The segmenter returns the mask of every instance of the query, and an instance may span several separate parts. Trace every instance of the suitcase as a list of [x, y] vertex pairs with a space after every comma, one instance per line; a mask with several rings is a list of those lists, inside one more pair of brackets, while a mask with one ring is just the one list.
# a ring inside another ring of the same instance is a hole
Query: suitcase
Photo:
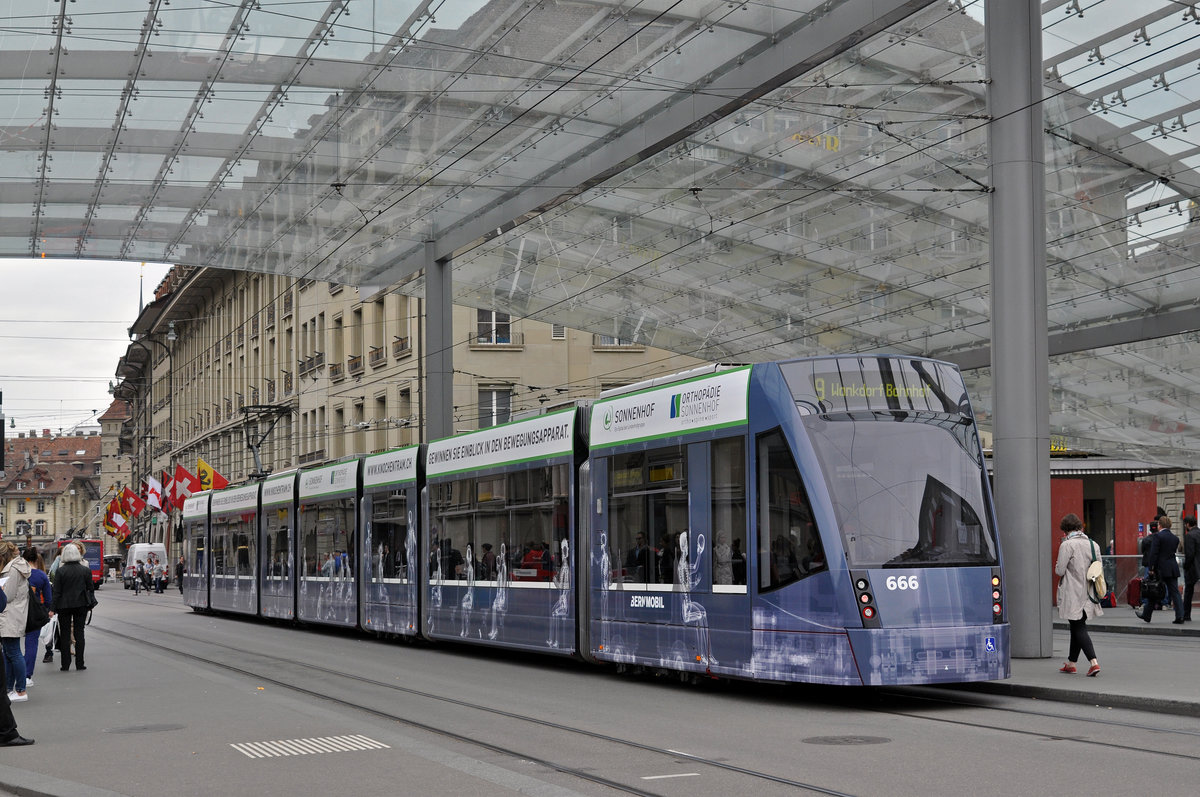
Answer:
[[1129, 605], [1134, 608], [1139, 608], [1141, 605], [1141, 594], [1142, 578], [1135, 576], [1129, 581], [1126, 593], [1126, 599]]

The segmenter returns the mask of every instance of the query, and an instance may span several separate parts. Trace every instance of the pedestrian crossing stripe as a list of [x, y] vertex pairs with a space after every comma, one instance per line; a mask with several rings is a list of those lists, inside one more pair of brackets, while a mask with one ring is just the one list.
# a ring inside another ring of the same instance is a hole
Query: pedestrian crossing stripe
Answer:
[[248, 757], [255, 759], [337, 752], [344, 752], [379, 749], [390, 749], [388, 745], [361, 735], [349, 735], [347, 736], [321, 737], [255, 742], [233, 743], [230, 746]]

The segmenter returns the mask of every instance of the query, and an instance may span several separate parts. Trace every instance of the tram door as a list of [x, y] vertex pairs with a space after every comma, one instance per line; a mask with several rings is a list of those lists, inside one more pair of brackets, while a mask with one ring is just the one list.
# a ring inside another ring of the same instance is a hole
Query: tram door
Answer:
[[268, 479], [263, 485], [261, 507], [259, 552], [260, 556], [259, 576], [260, 608], [262, 616], [279, 619], [295, 619], [295, 586], [296, 516], [295, 502], [297, 474], [292, 472]]
[[209, 609], [209, 569], [208, 552], [209, 546], [208, 523], [209, 500], [211, 493], [205, 492], [186, 499], [182, 512], [183, 522], [182, 532], [185, 561], [183, 580], [183, 597], [185, 604], [197, 609]]

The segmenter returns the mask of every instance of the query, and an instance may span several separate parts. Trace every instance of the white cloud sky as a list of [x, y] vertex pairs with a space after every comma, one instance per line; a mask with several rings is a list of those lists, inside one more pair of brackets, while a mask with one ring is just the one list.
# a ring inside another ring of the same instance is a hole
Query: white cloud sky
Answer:
[[49, 428], [55, 434], [103, 413], [113, 401], [107, 385], [115, 379], [116, 365], [129, 343], [127, 331], [138, 315], [140, 280], [147, 304], [169, 267], [159, 264], [48, 259], [0, 259], [0, 383], [8, 435]]

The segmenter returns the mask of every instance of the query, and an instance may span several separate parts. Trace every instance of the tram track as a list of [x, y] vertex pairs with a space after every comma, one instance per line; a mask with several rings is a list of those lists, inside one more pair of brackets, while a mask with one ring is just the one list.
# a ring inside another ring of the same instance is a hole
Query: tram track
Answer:
[[[886, 690], [880, 693], [910, 701], [917, 700], [938, 704], [1014, 714], [1048, 720], [1074, 722], [1087, 726], [1101, 725], [1121, 730], [1133, 730], [1153, 734], [1193, 738], [1200, 735], [1200, 731], [1181, 729], [1168, 729], [1158, 726], [1088, 717], [1064, 717], [1063, 715], [1004, 706], [988, 705], [965, 699], [921, 694], [918, 687], [911, 691]], [[983, 730], [999, 731], [1010, 734], [1049, 740], [1075, 742], [1080, 744], [1104, 748], [1200, 762], [1200, 755], [1160, 750], [1139, 746], [1119, 744], [1096, 739], [1000, 726], [995, 724], [943, 717], [936, 717], [914, 712], [871, 707], [866, 707], [869, 711], [904, 718]]]
[[[119, 620], [124, 625], [160, 636], [167, 634], [188, 642], [261, 659], [266, 662], [302, 668], [315, 674], [349, 681], [531, 725], [665, 758], [673, 762], [681, 761], [756, 780], [834, 797], [853, 797], [848, 793], [676, 750], [661, 747], [473, 702], [297, 660], [247, 650], [243, 648]], [[111, 627], [112, 620], [108, 618], [100, 628], [114, 637], [192, 661], [218, 667], [225, 672], [240, 674], [309, 697], [316, 698], [520, 761], [531, 762], [563, 774], [621, 792], [648, 797], [662, 797], [660, 793], [632, 784], [620, 782], [525, 751], [440, 727], [360, 702], [330, 695], [327, 691], [307, 688], [295, 682], [273, 676], [270, 667], [256, 669], [230, 664], [227, 656], [206, 656], [151, 641], [134, 633], [125, 633]]]

